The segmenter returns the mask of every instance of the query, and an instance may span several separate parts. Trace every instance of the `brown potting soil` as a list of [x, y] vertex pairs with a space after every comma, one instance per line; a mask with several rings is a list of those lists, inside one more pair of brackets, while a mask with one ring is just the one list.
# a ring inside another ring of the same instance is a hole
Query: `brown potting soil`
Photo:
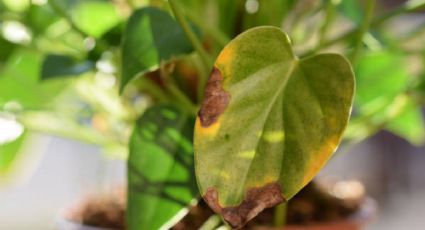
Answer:
[[[359, 208], [363, 200], [362, 196], [356, 199], [344, 200], [339, 199], [322, 190], [316, 185], [311, 183], [302, 190], [288, 203], [287, 212], [287, 224], [296, 225], [305, 225], [342, 220], [356, 212]], [[84, 225], [100, 227], [112, 229], [125, 229], [125, 201], [125, 195], [121, 192], [121, 198], [113, 196], [90, 197], [73, 209], [67, 217], [68, 218], [84, 224]], [[192, 207], [189, 213], [171, 229], [175, 230], [193, 230], [198, 229], [208, 218], [214, 214], [212, 210], [201, 200], [196, 206]], [[251, 221], [247, 225], [244, 229], [249, 229], [259, 225], [270, 225], [273, 221], [273, 208], [266, 210]]]

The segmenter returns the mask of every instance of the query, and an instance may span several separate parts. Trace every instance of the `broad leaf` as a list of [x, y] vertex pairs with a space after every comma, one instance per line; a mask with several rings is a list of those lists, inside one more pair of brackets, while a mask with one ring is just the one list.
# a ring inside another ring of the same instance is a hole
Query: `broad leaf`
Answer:
[[402, 54], [388, 51], [368, 53], [361, 58], [356, 66], [357, 80], [357, 88], [355, 104], [357, 111], [357, 118], [353, 122], [347, 133], [347, 137], [357, 140], [361, 140], [384, 128], [407, 140], [411, 143], [417, 145], [423, 143], [425, 132], [423, 119], [420, 106], [410, 102], [405, 94], [407, 90], [410, 77], [406, 67], [408, 63], [404, 62], [405, 58]]
[[178, 110], [170, 106], [156, 106], [147, 110], [139, 120], [132, 134], [130, 144], [130, 154], [128, 162], [129, 171], [128, 176], [129, 186], [127, 224], [128, 230], [137, 230], [142, 229], [147, 230], [168, 229], [188, 211], [184, 208], [196, 199], [197, 194], [196, 189], [196, 183], [193, 170], [193, 151], [191, 141], [193, 133], [193, 119], [183, 114]]
[[29, 27], [34, 34], [40, 34], [47, 30], [49, 27], [60, 19], [60, 16], [56, 14], [50, 5], [51, 4], [45, 4], [41, 5], [31, 4], [31, 5], [25, 18], [25, 24]]
[[0, 107], [9, 102], [15, 102], [21, 105], [25, 109], [39, 109], [54, 101], [55, 97], [54, 96], [59, 94], [68, 84], [69, 82], [63, 81], [39, 82], [39, 77], [41, 62], [41, 55], [35, 52], [20, 50], [16, 50], [11, 56], [0, 73]]
[[84, 31], [90, 35], [95, 37], [99, 37], [107, 31], [115, 26], [119, 23], [120, 19], [118, 12], [114, 5], [110, 2], [106, 1], [92, 0], [86, 0], [82, 1], [79, 1], [77, 5], [73, 8], [71, 12], [73, 19], [78, 26]]
[[425, 143], [425, 126], [424, 119], [421, 107], [415, 104], [412, 101], [408, 101], [404, 107], [402, 112], [388, 123], [386, 129], [407, 140], [411, 143], [417, 145], [421, 145]]
[[46, 56], [42, 65], [41, 75], [41, 79], [44, 80], [57, 77], [78, 75], [88, 71], [94, 68], [94, 63], [88, 60], [82, 61], [78, 61], [71, 57], [62, 55], [49, 54], [51, 55]]
[[126, 84], [132, 79], [158, 67], [161, 61], [165, 61], [175, 56], [186, 54], [192, 52], [192, 47], [178, 23], [166, 12], [153, 7], [147, 7], [135, 11], [129, 19], [124, 35], [122, 49], [122, 76], [120, 88], [122, 91]]
[[196, 121], [194, 140], [196, 173], [198, 183], [203, 197], [213, 210], [219, 213], [234, 227], [240, 227], [264, 209], [290, 199], [315, 176], [336, 149], [347, 123], [351, 107], [354, 90], [354, 76], [349, 63], [342, 56], [335, 54], [324, 54], [300, 60], [292, 52], [288, 36], [276, 27], [265, 26], [249, 30], [238, 36], [224, 48], [217, 59], [205, 91], [205, 98]]

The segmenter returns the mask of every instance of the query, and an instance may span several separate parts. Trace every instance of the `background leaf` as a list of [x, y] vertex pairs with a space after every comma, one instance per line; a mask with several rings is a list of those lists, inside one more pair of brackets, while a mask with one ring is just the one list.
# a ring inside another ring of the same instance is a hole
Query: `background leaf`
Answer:
[[4, 176], [8, 171], [18, 157], [20, 152], [20, 149], [25, 140], [25, 133], [22, 134], [22, 135], [15, 140], [11, 142], [3, 143], [2, 145], [0, 142], [0, 176]]
[[178, 110], [170, 106], [154, 106], [147, 110], [139, 120], [132, 134], [130, 144], [130, 154], [128, 162], [129, 171], [128, 176], [129, 185], [127, 222], [129, 230], [144, 229], [148, 230], [167, 229], [177, 222], [188, 211], [184, 208], [194, 201], [197, 195], [196, 182], [194, 177], [193, 154], [191, 139], [193, 132], [193, 119], [183, 114]]
[[88, 60], [78, 62], [71, 57], [63, 55], [49, 54], [44, 60], [42, 66], [41, 75], [41, 79], [44, 80], [57, 77], [77, 75], [81, 74], [90, 70], [94, 68], [94, 63]]
[[154, 69], [158, 67], [161, 61], [165, 61], [175, 56], [191, 53], [193, 49], [179, 24], [166, 12], [153, 7], [146, 7], [135, 11], [129, 19], [124, 35], [122, 49], [122, 69], [121, 90], [132, 79], [146, 72]]
[[339, 55], [333, 54], [320, 55], [300, 61], [293, 55], [287, 35], [276, 27], [259, 27], [247, 31], [237, 37], [226, 46], [216, 60], [215, 67], [205, 91], [205, 98], [195, 125], [194, 145], [197, 181], [204, 198], [215, 211], [219, 213], [234, 227], [239, 227], [259, 213], [262, 209], [273, 206], [292, 197], [314, 177], [335, 150], [347, 123], [354, 93], [354, 77], [349, 63]]
[[9, 59], [0, 73], [0, 106], [2, 106], [8, 102], [16, 102], [26, 109], [34, 109], [41, 108], [54, 101], [55, 97], [53, 96], [57, 95], [68, 86], [68, 81], [62, 81], [40, 82], [39, 79], [40, 68], [42, 59], [41, 55], [35, 52], [27, 50], [17, 50]]
[[99, 37], [107, 31], [115, 26], [119, 23], [120, 19], [117, 10], [114, 5], [110, 2], [106, 1], [92, 1], [94, 0], [89, 1], [85, 0], [86, 1], [81, 1], [75, 6], [71, 12], [72, 17], [75, 23], [84, 31], [90, 35], [97, 38]]
[[396, 52], [386, 51], [368, 53], [363, 56], [356, 66], [357, 80], [357, 87], [355, 103], [357, 116], [355, 117], [347, 134], [348, 137], [360, 140], [378, 131], [379, 129], [384, 128], [416, 145], [422, 144], [425, 139], [425, 127], [420, 105], [408, 100], [406, 93], [409, 86], [409, 74], [407, 70], [404, 55]]

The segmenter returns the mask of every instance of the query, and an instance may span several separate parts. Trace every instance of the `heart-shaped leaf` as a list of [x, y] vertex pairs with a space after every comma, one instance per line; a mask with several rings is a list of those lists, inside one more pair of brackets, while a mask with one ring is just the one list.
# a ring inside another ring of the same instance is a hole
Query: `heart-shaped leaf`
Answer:
[[122, 77], [120, 87], [121, 91], [129, 81], [146, 72], [154, 69], [158, 67], [162, 60], [167, 60], [174, 56], [185, 54], [192, 52], [192, 45], [188, 40], [179, 24], [166, 12], [154, 7], [146, 7], [135, 11], [129, 19], [124, 35], [122, 49]]
[[324, 54], [300, 60], [292, 52], [288, 36], [276, 27], [265, 26], [249, 30], [238, 36], [223, 49], [216, 61], [205, 91], [205, 98], [196, 121], [194, 139], [196, 176], [203, 197], [213, 210], [218, 213], [234, 227], [240, 227], [264, 209], [285, 201], [291, 198], [315, 176], [336, 149], [347, 123], [352, 105], [354, 89], [354, 76], [350, 65], [346, 59], [336, 54]]
[[144, 229], [148, 230], [167, 229], [175, 224], [187, 211], [186, 206], [193, 202], [197, 196], [193, 162], [193, 150], [191, 140], [193, 133], [193, 118], [189, 117], [185, 115], [175, 108], [170, 106], [156, 106], [149, 108], [138, 121], [131, 137], [130, 146], [130, 154], [128, 162], [128, 179], [129, 185], [127, 221], [127, 226], [129, 230], [135, 230]]

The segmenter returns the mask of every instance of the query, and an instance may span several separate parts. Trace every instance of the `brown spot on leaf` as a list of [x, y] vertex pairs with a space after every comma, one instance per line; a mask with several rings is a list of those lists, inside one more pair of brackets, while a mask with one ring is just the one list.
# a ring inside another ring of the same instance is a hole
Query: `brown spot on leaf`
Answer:
[[265, 209], [272, 207], [278, 204], [286, 201], [281, 192], [281, 186], [277, 183], [270, 183], [262, 187], [249, 189], [246, 193], [244, 199], [240, 204], [236, 206], [226, 207], [221, 207], [219, 203], [218, 195], [217, 191], [213, 188], [209, 188], [205, 194], [204, 199], [209, 205], [213, 211], [222, 215], [225, 220], [234, 228], [238, 229], [243, 227], [247, 222], [256, 216]]
[[222, 82], [223, 78], [219, 70], [215, 66], [211, 73], [205, 89], [205, 94], [203, 102], [200, 110], [198, 114], [200, 119], [202, 127], [207, 127], [213, 124], [224, 111], [229, 103], [230, 98], [230, 94], [224, 90], [222, 86]]

